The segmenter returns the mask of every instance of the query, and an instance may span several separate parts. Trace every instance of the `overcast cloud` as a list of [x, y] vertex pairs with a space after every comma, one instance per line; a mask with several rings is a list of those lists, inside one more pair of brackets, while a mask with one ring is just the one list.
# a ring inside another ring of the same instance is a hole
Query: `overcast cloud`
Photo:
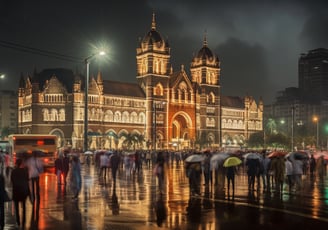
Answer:
[[[0, 2], [0, 13], [1, 40], [77, 57], [84, 58], [93, 53], [92, 48], [105, 44], [110, 48], [110, 59], [105, 62], [92, 62], [91, 72], [95, 74], [99, 68], [105, 79], [136, 82], [136, 49], [139, 38], [144, 36], [150, 29], [152, 12], [156, 12], [157, 29], [163, 37], [168, 39], [171, 47], [171, 60], [175, 71], [183, 64], [188, 69], [193, 56], [201, 48], [205, 31], [210, 49], [219, 56], [221, 63], [221, 82], [222, 92], [227, 95], [252, 95], [257, 99], [262, 96], [266, 104], [273, 100], [276, 92], [292, 86], [298, 87], [297, 67], [300, 54], [319, 47], [328, 48], [328, 3], [324, 1], [246, 1], [242, 0], [224, 1], [205, 0], [201, 1], [179, 0], [133, 1], [91, 1], [85, 2], [51, 1], [17, 1], [5, 0]], [[32, 73], [35, 67], [39, 71], [45, 68], [65, 67], [84, 72], [83, 64], [64, 61], [19, 51], [0, 46], [0, 72], [5, 72], [8, 76], [5, 82], [12, 88], [17, 88], [17, 80], [21, 73]], [[4, 89], [2, 83], [0, 89]]]

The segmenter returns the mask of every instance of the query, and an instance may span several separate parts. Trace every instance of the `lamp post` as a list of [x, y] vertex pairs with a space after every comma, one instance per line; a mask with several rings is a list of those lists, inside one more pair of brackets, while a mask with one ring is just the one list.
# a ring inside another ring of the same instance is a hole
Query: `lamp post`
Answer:
[[294, 149], [294, 115], [295, 117], [294, 112], [295, 108], [296, 107], [292, 106], [291, 111], [292, 114], [290, 115], [292, 116], [291, 119], [292, 119], [291, 124], [291, 151], [295, 150]]
[[105, 53], [104, 51], [100, 51], [102, 52], [92, 54], [86, 58], [85, 58], [84, 62], [86, 65], [86, 74], [85, 89], [84, 114], [84, 152], [88, 150], [88, 99], [89, 81], [89, 69], [90, 61], [95, 57], [98, 55], [105, 55]]
[[316, 116], [314, 116], [313, 121], [316, 122], [316, 148], [318, 148], [319, 144], [319, 118]]

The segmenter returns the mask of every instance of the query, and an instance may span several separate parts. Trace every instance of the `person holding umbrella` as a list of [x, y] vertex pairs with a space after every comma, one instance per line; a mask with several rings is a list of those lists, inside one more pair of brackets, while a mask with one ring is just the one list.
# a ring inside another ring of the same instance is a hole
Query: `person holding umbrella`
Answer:
[[230, 197], [230, 183], [232, 186], [232, 199], [234, 199], [235, 185], [235, 177], [236, 171], [237, 171], [235, 166], [229, 166], [231, 167], [227, 167], [226, 172], [227, 181], [228, 193], [228, 200]]
[[228, 189], [228, 199], [230, 199], [230, 183], [232, 186], [232, 199], [234, 199], [235, 183], [235, 175], [237, 171], [235, 167], [243, 162], [238, 158], [236, 157], [230, 157], [226, 159], [223, 165], [225, 168], [226, 166], [226, 173]]

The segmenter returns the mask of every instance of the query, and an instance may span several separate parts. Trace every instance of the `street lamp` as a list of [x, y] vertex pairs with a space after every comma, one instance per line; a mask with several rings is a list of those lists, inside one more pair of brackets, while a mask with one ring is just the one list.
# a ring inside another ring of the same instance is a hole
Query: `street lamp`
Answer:
[[86, 65], [86, 75], [85, 88], [85, 92], [84, 117], [84, 151], [87, 151], [88, 149], [88, 99], [89, 81], [89, 69], [90, 61], [95, 57], [99, 55], [100, 56], [102, 56], [106, 54], [104, 51], [100, 51], [102, 52], [92, 54], [86, 58], [85, 58], [84, 62]]
[[313, 120], [316, 124], [316, 137], [317, 135], [316, 140], [316, 146], [318, 149], [319, 143], [319, 119], [316, 115], [315, 117], [314, 115]]
[[0, 79], [4, 79], [5, 78], [5, 74], [0, 74]]

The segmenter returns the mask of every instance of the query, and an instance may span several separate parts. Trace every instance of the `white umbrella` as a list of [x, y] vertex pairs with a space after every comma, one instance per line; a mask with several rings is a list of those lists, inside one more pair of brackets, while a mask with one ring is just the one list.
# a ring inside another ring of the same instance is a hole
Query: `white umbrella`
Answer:
[[219, 164], [222, 165], [223, 165], [224, 161], [230, 156], [228, 153], [223, 153], [223, 152], [221, 153], [217, 153], [212, 156], [210, 160], [210, 165], [211, 169], [217, 169]]
[[196, 154], [195, 154], [188, 156], [185, 160], [185, 162], [191, 163], [194, 162], [200, 162], [204, 160], [204, 156], [202, 155]]
[[87, 151], [83, 153], [86, 155], [93, 155], [93, 152], [91, 151]]
[[254, 153], [250, 152], [252, 153], [248, 153], [244, 155], [243, 154], [243, 158], [248, 159], [261, 159], [261, 155], [257, 153]]

